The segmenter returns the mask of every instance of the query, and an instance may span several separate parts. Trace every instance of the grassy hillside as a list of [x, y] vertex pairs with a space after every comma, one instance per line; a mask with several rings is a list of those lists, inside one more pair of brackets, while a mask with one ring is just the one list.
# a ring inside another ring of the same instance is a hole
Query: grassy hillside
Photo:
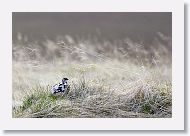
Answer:
[[[172, 104], [171, 93], [171, 81], [167, 79], [169, 75], [161, 75], [164, 69], [160, 69], [160, 71], [156, 69], [139, 68], [131, 65], [132, 64], [123, 64], [111, 63], [109, 64], [90, 64], [80, 65], [74, 64], [70, 66], [58, 65], [56, 67], [47, 65], [35, 68], [28, 74], [30, 67], [14, 68], [18, 71], [14, 71], [14, 90], [13, 97], [15, 104], [13, 107], [13, 116], [16, 117], [166, 117], [171, 116], [171, 108]], [[55, 95], [50, 95], [50, 86], [57, 82], [61, 79], [61, 76], [70, 78], [71, 90], [67, 96]], [[20, 102], [20, 106], [16, 106], [16, 102]], [[171, 72], [169, 68], [169, 73]]]
[[[57, 41], [53, 41], [48, 39], [43, 43], [35, 42], [29, 42], [21, 37], [18, 41], [13, 44], [13, 117], [42, 118], [50, 118], [75, 117], [79, 118], [86, 117], [92, 118], [107, 117], [111, 118], [132, 117], [136, 118], [137, 117], [172, 117], [172, 78], [171, 55], [171, 39], [158, 32], [158, 37], [154, 40], [152, 45], [145, 45], [140, 42], [134, 42], [129, 39], [125, 39], [113, 42], [106, 41], [100, 42], [93, 39], [81, 39], [75, 40], [69, 36], [59, 37]], [[69, 78], [70, 90], [66, 96], [59, 95], [51, 95], [50, 90], [51, 86], [59, 82], [64, 77]]]

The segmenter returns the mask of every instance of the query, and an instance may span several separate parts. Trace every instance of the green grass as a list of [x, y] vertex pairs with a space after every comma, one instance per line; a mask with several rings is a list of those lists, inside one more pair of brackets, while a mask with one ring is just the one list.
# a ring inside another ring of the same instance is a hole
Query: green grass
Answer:
[[[68, 117], [77, 118], [87, 117], [91, 118], [96, 117], [96, 118], [103, 117], [101, 118], [107, 117], [111, 118], [114, 117], [116, 118], [119, 117], [171, 117], [171, 108], [172, 104], [171, 91], [171, 85], [167, 84], [167, 83], [159, 85], [158, 89], [154, 87], [148, 88], [143, 89], [153, 89], [146, 93], [146, 90], [142, 90], [142, 87], [137, 90], [132, 96], [128, 95], [122, 95], [115, 92], [111, 92], [106, 90], [104, 90], [102, 86], [92, 87], [86, 83], [85, 78], [78, 84], [72, 84], [70, 92], [65, 96], [61, 94], [54, 95], [49, 92], [49, 87], [45, 88], [37, 86], [38, 91], [26, 96], [24, 98], [20, 106], [13, 107], [13, 117], [41, 118], [53, 118], [51, 117], [62, 118]], [[39, 91], [40, 87], [41, 91]]]

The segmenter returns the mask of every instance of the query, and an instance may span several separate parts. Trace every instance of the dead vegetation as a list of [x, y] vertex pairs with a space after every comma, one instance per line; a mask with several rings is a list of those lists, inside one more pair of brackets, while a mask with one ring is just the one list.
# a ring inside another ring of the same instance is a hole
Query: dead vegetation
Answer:
[[[33, 118], [112, 118], [145, 118], [172, 117], [172, 103], [171, 48], [171, 38], [158, 33], [158, 38], [156, 38], [152, 45], [145, 45], [126, 39], [113, 43], [106, 41], [100, 43], [90, 39], [75, 41], [68, 35], [58, 40], [66, 44], [57, 44], [58, 42], [48, 40], [41, 44], [33, 42], [33, 43], [24, 41], [21, 39], [14, 43], [13, 44], [13, 117], [20, 118], [20, 117]], [[50, 92], [50, 86], [60, 81], [63, 77], [68, 77], [70, 82], [71, 90], [66, 96], [56, 95], [52, 95]]]

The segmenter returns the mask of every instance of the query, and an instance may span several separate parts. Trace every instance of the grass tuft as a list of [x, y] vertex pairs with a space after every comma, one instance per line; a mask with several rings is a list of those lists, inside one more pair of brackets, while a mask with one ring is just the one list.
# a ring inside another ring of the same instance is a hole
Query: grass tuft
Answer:
[[70, 92], [64, 97], [61, 93], [56, 95], [51, 94], [49, 90], [44, 89], [44, 90], [39, 92], [35, 92], [30, 95], [27, 95], [24, 99], [21, 105], [17, 107], [13, 107], [13, 117], [42, 118], [49, 118], [55, 117], [59, 118], [66, 117], [72, 117], [76, 118], [87, 117], [91, 118], [96, 117], [96, 118], [103, 117], [115, 118], [120, 117], [171, 117], [171, 101], [172, 103], [171, 95], [169, 94], [171, 90], [171, 86], [166, 86], [169, 84], [160, 85], [159, 88], [150, 87], [152, 90], [149, 92], [147, 92], [146, 88], [141, 87], [132, 95], [128, 95], [130, 94], [125, 95], [117, 94], [116, 92], [104, 90], [102, 86], [93, 87], [86, 83], [86, 79], [82, 79], [78, 84], [72, 84]]

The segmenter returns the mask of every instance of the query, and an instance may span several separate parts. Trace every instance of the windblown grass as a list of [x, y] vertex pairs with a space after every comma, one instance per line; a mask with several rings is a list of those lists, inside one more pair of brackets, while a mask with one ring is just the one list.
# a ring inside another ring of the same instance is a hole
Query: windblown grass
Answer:
[[[63, 66], [49, 67], [49, 64], [34, 69], [27, 74], [28, 68], [21, 68], [21, 70], [14, 73], [18, 79], [14, 79], [14, 88], [23, 89], [13, 93], [14, 102], [21, 103], [13, 105], [13, 117], [111, 117], [171, 117], [172, 98], [171, 91], [172, 86], [168, 75], [164, 75], [161, 68], [157, 72], [155, 68], [150, 68], [148, 69], [136, 67], [131, 64], [114, 64], [113, 63], [108, 65], [112, 68], [110, 68], [103, 64], [88, 64], [78, 65], [74, 64], [70, 66]], [[59, 76], [64, 76], [69, 77], [71, 88], [67, 96], [53, 95], [50, 92], [50, 85], [52, 85], [60, 80]], [[43, 69], [44, 73], [39, 73], [40, 69]], [[126, 69], [119, 68], [122, 65]]]
[[[51, 41], [47, 42], [44, 51], [41, 46], [26, 44], [20, 42], [13, 46], [13, 117], [18, 118], [22, 117], [31, 118], [82, 118], [86, 117], [91, 118], [119, 118], [123, 117], [136, 118], [143, 118], [172, 117], [172, 101], [171, 56], [170, 43], [167, 38], [165, 38], [167, 45], [157, 43], [158, 46], [154, 46], [150, 48], [145, 48], [136, 43], [125, 41], [124, 45], [117, 45], [116, 47], [110, 43], [91, 43], [88, 41], [79, 41], [77, 42], [67, 38], [62, 40], [67, 41], [66, 45], [61, 44], [57, 44]], [[50, 90], [51, 86], [60, 81], [64, 77], [69, 78], [69, 82], [71, 87], [69, 93], [65, 96], [59, 95], [51, 95]]]

